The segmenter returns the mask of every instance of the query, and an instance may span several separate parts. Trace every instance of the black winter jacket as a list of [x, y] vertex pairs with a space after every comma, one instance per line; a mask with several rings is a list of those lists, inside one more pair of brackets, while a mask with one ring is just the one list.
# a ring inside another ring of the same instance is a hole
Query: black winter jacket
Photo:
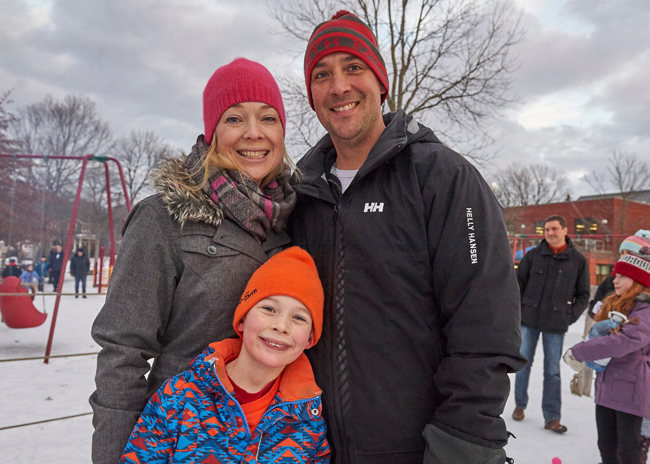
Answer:
[[562, 333], [567, 331], [570, 324], [574, 323], [580, 316], [587, 306], [590, 294], [590, 285], [588, 264], [586, 259], [574, 246], [571, 239], [567, 237], [567, 248], [562, 252], [555, 255], [544, 238], [539, 246], [529, 251], [524, 257], [520, 263], [516, 273], [520, 288], [521, 297], [522, 325], [544, 332], [551, 332]]
[[592, 300], [590, 301], [589, 306], [588, 313], [591, 318], [595, 317], [593, 310], [596, 303], [601, 302], [610, 294], [615, 291], [614, 282], [614, 275], [610, 275], [602, 281], [599, 285]]
[[62, 267], [63, 263], [64, 251], [58, 252], [55, 250], [51, 250], [48, 261], [51, 271], [61, 272]]
[[16, 277], [20, 278], [22, 271], [20, 267], [14, 264], [9, 264], [4, 268], [2, 272], [2, 276], [3, 278], [10, 277]]
[[80, 256], [78, 256], [76, 252], [70, 261], [70, 271], [71, 275], [79, 277], [85, 277], [89, 273], [90, 267], [90, 263], [89, 259], [85, 254], [85, 253]]
[[[345, 193], [326, 180], [336, 156], [330, 137], [326, 135], [299, 163], [298, 203], [291, 220], [290, 230], [295, 244], [304, 247], [313, 255], [325, 288], [324, 332], [318, 344], [307, 352], [324, 395], [325, 415], [334, 452], [333, 462], [363, 464], [440, 462], [446, 451], [463, 463], [502, 463], [505, 459], [506, 427], [501, 415], [511, 386], [507, 374], [522, 368], [525, 362], [520, 356], [519, 303], [516, 281], [501, 208], [478, 172], [464, 158], [443, 146], [430, 129], [416, 123], [411, 117], [402, 111], [384, 116], [387, 126]], [[425, 457], [425, 428], [429, 448]]]

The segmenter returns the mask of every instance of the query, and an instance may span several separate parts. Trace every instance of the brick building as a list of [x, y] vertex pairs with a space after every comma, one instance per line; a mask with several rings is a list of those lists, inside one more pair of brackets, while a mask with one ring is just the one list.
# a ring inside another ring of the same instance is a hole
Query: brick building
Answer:
[[520, 207], [505, 208], [506, 221], [512, 244], [516, 234], [518, 239], [514, 245], [516, 249], [538, 244], [543, 237], [544, 220], [552, 215], [561, 215], [567, 220], [568, 233], [577, 247], [588, 259], [590, 268], [591, 284], [596, 285], [609, 275], [614, 264], [618, 258], [618, 248], [623, 239], [641, 229], [650, 230], [650, 190], [630, 193], [625, 200], [619, 194], [597, 195], [582, 197], [575, 201]]

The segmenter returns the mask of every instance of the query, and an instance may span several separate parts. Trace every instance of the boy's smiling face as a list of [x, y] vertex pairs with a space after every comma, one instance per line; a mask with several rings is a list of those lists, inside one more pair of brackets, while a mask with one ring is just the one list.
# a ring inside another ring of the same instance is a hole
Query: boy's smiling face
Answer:
[[242, 334], [243, 343], [238, 361], [263, 370], [277, 370], [279, 374], [285, 366], [296, 360], [305, 349], [313, 346], [313, 324], [310, 312], [299, 300], [285, 295], [276, 295], [261, 300], [251, 308], [236, 327]]

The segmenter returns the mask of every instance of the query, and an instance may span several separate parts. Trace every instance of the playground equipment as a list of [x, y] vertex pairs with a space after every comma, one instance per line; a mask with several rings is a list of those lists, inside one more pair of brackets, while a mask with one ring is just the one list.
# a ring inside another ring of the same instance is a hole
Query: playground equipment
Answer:
[[[9, 327], [15, 329], [36, 327], [42, 325], [47, 318], [47, 314], [41, 312], [34, 306], [28, 290], [20, 285], [20, 279], [16, 277], [6, 277], [0, 284], [0, 310], [3, 322]], [[23, 292], [26, 296], [12, 295], [1, 295], [2, 294], [18, 294]]]
[[125, 181], [121, 165], [117, 159], [110, 157], [89, 155], [82, 156], [51, 156], [0, 154], [0, 158], [25, 159], [43, 159], [78, 160], [82, 161], [82, 165], [68, 234], [64, 251], [63, 263], [57, 287], [57, 293], [45, 355], [44, 363], [48, 363], [58, 311], [65, 274], [74, 233], [75, 226], [81, 195], [82, 187], [88, 161], [92, 160], [104, 163], [105, 173], [107, 201], [108, 221], [111, 226], [109, 227], [110, 237], [110, 246], [109, 259], [110, 267], [114, 266], [115, 258], [115, 242], [114, 231], [112, 226], [113, 222], [112, 206], [110, 190], [110, 179], [107, 161], [114, 162], [117, 166], [123, 190], [127, 210], [131, 211], [131, 206]]

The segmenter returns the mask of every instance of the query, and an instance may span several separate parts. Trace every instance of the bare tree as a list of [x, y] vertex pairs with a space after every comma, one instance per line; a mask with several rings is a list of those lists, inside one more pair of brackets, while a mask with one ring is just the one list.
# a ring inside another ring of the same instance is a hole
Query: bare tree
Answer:
[[[284, 32], [295, 39], [297, 53], [303, 53], [308, 39], [316, 25], [327, 19], [340, 7], [358, 14], [376, 34], [389, 74], [390, 92], [385, 103], [389, 112], [401, 108], [430, 124], [447, 144], [462, 145], [466, 155], [479, 162], [487, 161], [490, 156], [481, 151], [493, 141], [487, 131], [487, 124], [506, 106], [518, 99], [509, 92], [513, 79], [513, 72], [517, 67], [512, 48], [524, 38], [519, 15], [515, 12], [511, 2], [503, 0], [427, 0], [394, 2], [390, 0], [349, 0], [345, 1], [315, 0], [308, 2], [297, 0], [275, 0], [270, 6], [271, 14], [276, 18]], [[313, 123], [305, 125], [305, 121], [315, 117], [309, 106], [304, 83], [296, 76], [294, 85], [282, 80], [284, 94], [288, 103], [292, 133], [298, 132], [298, 143], [311, 145], [316, 141]]]
[[131, 200], [134, 204], [136, 200], [142, 193], [147, 193], [150, 189], [150, 182], [151, 174], [163, 159], [173, 156], [174, 150], [171, 146], [165, 143], [151, 131], [134, 131], [128, 136], [117, 141], [112, 151], [114, 155], [120, 162], [124, 171], [126, 185]]
[[[43, 102], [30, 105], [18, 111], [20, 119], [11, 123], [10, 128], [15, 139], [19, 141], [22, 153], [50, 156], [56, 155], [69, 156], [82, 156], [88, 154], [100, 155], [110, 146], [112, 137], [108, 124], [100, 119], [97, 114], [95, 101], [83, 96], [67, 96], [61, 102], [48, 95]], [[77, 185], [75, 181], [78, 177], [81, 164], [75, 160], [51, 160], [35, 163], [24, 174], [26, 181], [39, 185], [53, 193], [62, 194], [74, 191]]]
[[543, 164], [536, 164], [525, 166], [515, 164], [495, 173], [491, 180], [491, 186], [497, 198], [504, 207], [536, 205], [560, 201], [569, 196], [568, 181], [560, 171]]
[[626, 200], [632, 192], [650, 188], [650, 166], [645, 162], [641, 160], [634, 154], [630, 154], [620, 150], [615, 150], [609, 157], [605, 168], [605, 172], [599, 172], [593, 171], [590, 176], [584, 178], [592, 188], [599, 194], [604, 194], [607, 190], [612, 188]]
[[17, 120], [16, 116], [6, 110], [5, 105], [12, 103], [10, 96], [11, 91], [8, 91], [1, 95], [0, 96], [0, 153], [14, 153], [19, 144], [8, 135], [7, 131], [11, 123], [16, 122]]
[[650, 189], [650, 167], [647, 162], [641, 160], [637, 155], [628, 153], [621, 150], [614, 150], [608, 159], [604, 172], [600, 172], [592, 171], [591, 175], [584, 177], [588, 184], [599, 194], [605, 194], [608, 189], [614, 189], [616, 196], [622, 197], [623, 203], [619, 226], [622, 234], [623, 233], [627, 217], [627, 207], [633, 193], [642, 190]]

